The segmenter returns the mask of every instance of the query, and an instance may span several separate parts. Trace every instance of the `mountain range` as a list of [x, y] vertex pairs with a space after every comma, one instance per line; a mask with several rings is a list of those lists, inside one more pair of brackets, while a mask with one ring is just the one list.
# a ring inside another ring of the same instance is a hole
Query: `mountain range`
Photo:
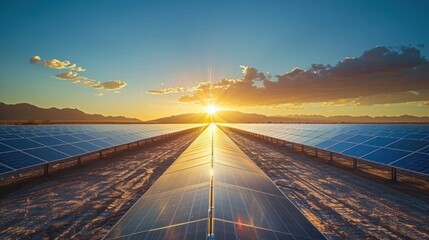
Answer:
[[229, 123], [429, 123], [429, 117], [420, 117], [408, 115], [396, 116], [379, 116], [375, 117], [367, 116], [336, 116], [304, 115], [270, 116], [253, 113], [244, 113], [236, 111], [221, 111], [211, 116], [206, 113], [192, 113], [176, 115], [161, 118], [148, 121], [142, 121], [136, 118], [130, 118], [122, 116], [104, 116], [100, 114], [88, 114], [77, 109], [63, 108], [65, 109], [51, 108], [41, 108], [27, 103], [11, 104], [0, 103], [0, 122], [5, 123], [37, 124], [56, 123], [161, 123], [165, 124], [170, 123], [206, 123], [210, 122]]
[[129, 118], [121, 116], [104, 116], [100, 114], [87, 114], [77, 109], [63, 108], [65, 109], [51, 108], [41, 108], [27, 103], [11, 104], [0, 103], [0, 121], [4, 123], [44, 123], [101, 123], [99, 122], [108, 123], [141, 123], [141, 120], [134, 118]]
[[245, 113], [234, 111], [224, 111], [218, 112], [213, 116], [211, 117], [204, 113], [198, 113], [177, 115], [158, 119], [147, 122], [150, 123], [187, 123], [192, 122], [201, 123], [205, 122], [234, 123], [429, 123], [429, 117], [420, 117], [407, 115], [397, 116], [379, 116], [375, 117], [367, 116], [332, 116], [310, 115], [299, 115], [277, 116], [268, 116], [260, 114], [250, 113]]

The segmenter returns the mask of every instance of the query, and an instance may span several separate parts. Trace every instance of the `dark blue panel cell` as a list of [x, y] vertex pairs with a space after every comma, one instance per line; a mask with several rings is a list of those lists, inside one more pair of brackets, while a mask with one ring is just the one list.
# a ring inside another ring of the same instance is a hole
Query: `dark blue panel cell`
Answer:
[[371, 146], [363, 145], [358, 145], [354, 147], [343, 152], [342, 153], [349, 156], [356, 157], [360, 157], [365, 155], [379, 148]]
[[24, 168], [25, 167], [32, 166], [40, 164], [45, 163], [45, 162], [36, 158], [21, 152], [16, 151], [16, 152], [1, 153], [0, 156], [0, 163], [1, 163], [9, 167], [16, 169]]
[[110, 143], [105, 142], [102, 140], [97, 139], [95, 140], [87, 141], [90, 143], [98, 146], [104, 148], [108, 148], [114, 146], [113, 144], [108, 144]]
[[11, 172], [14, 170], [10, 168], [2, 165], [0, 165], [0, 174], [7, 173], [7, 172]]
[[[132, 240], [146, 240], [179, 239], [190, 239], [194, 240], [201, 239], [207, 239], [207, 227], [208, 229], [207, 219], [202, 220], [185, 224], [181, 224], [158, 229], [150, 231], [144, 231], [131, 234], [125, 237], [115, 238], [113, 239]], [[108, 235], [105, 239], [111, 239]]]
[[23, 139], [14, 139], [4, 140], [0, 140], [0, 142], [7, 145], [20, 150], [32, 148], [42, 147], [44, 146], [31, 140], [22, 138]]
[[402, 138], [410, 134], [408, 133], [397, 132], [393, 133], [389, 135], [388, 136], [388, 137], [397, 138]]
[[37, 137], [36, 136], [36, 135], [31, 133], [20, 133], [19, 136], [23, 138]]
[[381, 147], [385, 146], [394, 142], [398, 140], [399, 139], [394, 138], [382, 137], [376, 137], [372, 139], [365, 142], [366, 145], [371, 145]]
[[429, 141], [420, 140], [406, 139], [402, 139], [398, 141], [386, 146], [387, 147], [401, 150], [414, 151], [421, 149], [427, 146], [429, 146]]
[[365, 159], [380, 163], [388, 164], [401, 158], [409, 154], [410, 154], [410, 152], [406, 152], [404, 151], [382, 148], [378, 150], [376, 150], [376, 151], [363, 156], [362, 158]]
[[296, 236], [295, 235], [272, 231], [268, 229], [254, 228], [256, 227], [242, 225], [241, 223], [234, 223], [215, 220], [214, 225], [214, 231], [216, 239], [279, 239], [283, 240], [302, 239], [319, 239], [317, 238], [324, 239], [320, 234], [317, 237], [316, 234], [309, 236], [310, 237]]
[[103, 132], [94, 132], [89, 134], [91, 135], [90, 136], [94, 138], [92, 139], [96, 139], [105, 138], [107, 137], [107, 134]]
[[59, 151], [69, 155], [71, 156], [75, 156], [83, 154], [89, 152], [85, 150], [84, 150], [69, 144], [65, 145], [61, 145], [53, 146], [52, 148]]
[[87, 142], [80, 142], [78, 143], [74, 143], [73, 145], [85, 150], [89, 151], [90, 152], [96, 151], [101, 149], [103, 148], [94, 145]]
[[41, 137], [29, 138], [32, 140], [45, 145], [48, 146], [50, 146], [63, 144], [66, 143], [58, 139], [52, 137], [48, 137], [44, 136], [46, 137]]
[[95, 138], [86, 134], [74, 134], [71, 136], [78, 138], [82, 140], [86, 140], [84, 141], [95, 139]]
[[412, 139], [417, 139], [417, 140], [426, 138], [428, 135], [424, 134], [410, 134], [406, 136], [403, 138]]
[[22, 138], [20, 136], [13, 134], [9, 134], [5, 135], [0, 136], [4, 139], [11, 139]]
[[35, 135], [40, 136], [50, 136], [49, 133], [45, 132], [38, 132], [36, 133], [35, 134]]
[[321, 148], [326, 148], [335, 144], [339, 142], [338, 141], [328, 140], [325, 141], [320, 143], [315, 146]]
[[392, 134], [392, 132], [388, 131], [380, 131], [382, 132], [377, 132], [375, 135], [377, 136], [384, 137], [388, 136]]
[[429, 174], [429, 155], [426, 154], [414, 153], [408, 156], [407, 156], [400, 160], [396, 162], [391, 164], [393, 166], [406, 169], [413, 171], [418, 172]]
[[1, 143], [0, 144], [0, 153], [3, 152], [15, 151], [14, 150], [14, 149], [8, 146]]
[[429, 146], [426, 147], [421, 149], [417, 152], [425, 153], [429, 154]]
[[341, 152], [345, 150], [355, 146], [356, 144], [345, 142], [341, 142], [327, 148], [327, 149], [331, 151], [337, 152]]
[[341, 134], [339, 135], [334, 137], [329, 140], [343, 141], [352, 137], [356, 135], [350, 134]]
[[373, 136], [361, 135], [357, 135], [353, 137], [346, 140], [348, 142], [357, 143], [361, 143], [366, 141], [372, 138], [374, 138]]
[[58, 135], [54, 137], [56, 138], [67, 143], [71, 143], [83, 141], [81, 139], [74, 137], [70, 135]]
[[24, 151], [29, 154], [37, 157], [47, 161], [53, 161], [68, 158], [69, 156], [50, 148], [46, 147], [44, 148], [38, 148]]
[[111, 143], [113, 147], [114, 146], [122, 144], [123, 142], [116, 140], [118, 139], [110, 138], [105, 138], [107, 139], [103, 139], [103, 141], [109, 143], [110, 145]]

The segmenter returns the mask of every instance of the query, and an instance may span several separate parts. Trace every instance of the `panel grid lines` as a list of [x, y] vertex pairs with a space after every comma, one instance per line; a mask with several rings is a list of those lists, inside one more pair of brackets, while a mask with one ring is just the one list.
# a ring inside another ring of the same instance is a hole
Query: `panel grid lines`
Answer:
[[[99, 125], [96, 124], [92, 125], [22, 125], [18, 126], [12, 125], [4, 125], [0, 126], [0, 163], [16, 171], [46, 163], [49, 163], [96, 152], [113, 147], [167, 134], [197, 127], [204, 126], [204, 124], [106, 124]], [[8, 174], [11, 172], [6, 168], [0, 168], [0, 174]]]
[[[291, 143], [299, 144], [371, 162], [389, 166], [420, 174], [429, 174], [429, 134], [429, 125], [425, 124], [387, 124], [383, 125], [375, 124], [222, 124], [223, 126], [230, 127], [265, 136], [279, 139]], [[408, 159], [413, 162], [409, 164], [404, 163]], [[296, 136], [306, 136], [306, 138], [300, 138]], [[319, 132], [325, 132], [322, 136]]]

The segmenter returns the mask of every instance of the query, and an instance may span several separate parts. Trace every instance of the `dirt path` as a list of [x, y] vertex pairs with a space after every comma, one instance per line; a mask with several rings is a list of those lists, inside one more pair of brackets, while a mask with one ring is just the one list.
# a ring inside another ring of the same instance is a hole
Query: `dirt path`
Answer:
[[143, 194], [157, 179], [166, 169], [187, 147], [196, 137], [197, 133], [191, 133], [151, 145], [143, 149], [122, 154], [110, 159], [97, 161], [83, 167], [65, 172], [27, 184], [15, 191], [0, 196], [0, 239], [101, 239], [108, 231]]
[[429, 196], [418, 196], [407, 193], [389, 185], [389, 184], [368, 179], [363, 175], [355, 174], [349, 170], [327, 164], [307, 155], [271, 145], [251, 137], [229, 132], [229, 135], [238, 145], [276, 184], [322, 232], [332, 239], [429, 239]]

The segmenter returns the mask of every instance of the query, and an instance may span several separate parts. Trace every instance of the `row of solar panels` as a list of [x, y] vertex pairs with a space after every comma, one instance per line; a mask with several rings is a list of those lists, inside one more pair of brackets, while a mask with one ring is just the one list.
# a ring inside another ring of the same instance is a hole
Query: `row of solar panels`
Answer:
[[307, 124], [225, 124], [227, 126], [267, 136], [338, 153], [352, 157], [387, 165], [423, 174], [429, 174], [429, 125], [419, 124], [410, 125], [404, 124]]
[[76, 156], [93, 152], [112, 147], [162, 135], [200, 126], [195, 124], [174, 124], [162, 125], [158, 124], [136, 125], [115, 125], [111, 124], [109, 125], [46, 125], [24, 126], [12, 126], [8, 125], [0, 126], [0, 174], [8, 173], [28, 167], [69, 158]]
[[[215, 239], [324, 239], [324, 237], [280, 191], [260, 169], [215, 125], [211, 125], [196, 139], [124, 216], [104, 238], [109, 239], [205, 239], [210, 231], [212, 223]], [[215, 207], [211, 217], [207, 210], [211, 207]], [[209, 206], [212, 195], [213, 205]]]

